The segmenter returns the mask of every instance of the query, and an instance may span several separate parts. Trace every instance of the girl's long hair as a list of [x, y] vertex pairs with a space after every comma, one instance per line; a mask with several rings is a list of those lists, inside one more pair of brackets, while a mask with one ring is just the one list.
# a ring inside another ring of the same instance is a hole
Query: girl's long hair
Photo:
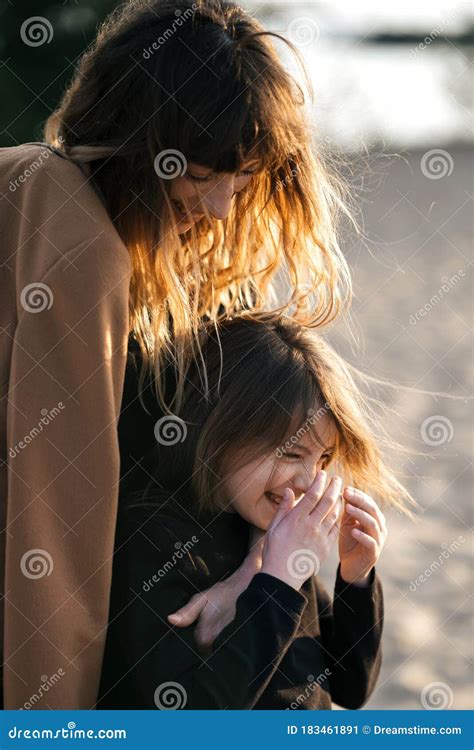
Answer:
[[[189, 356], [199, 360], [199, 326], [201, 320], [215, 321], [243, 310], [279, 309], [309, 327], [325, 325], [350, 304], [350, 273], [337, 241], [336, 224], [341, 211], [348, 214], [341, 178], [326, 167], [322, 154], [316, 148], [306, 108], [305, 92], [281, 63], [271, 40], [276, 38], [290, 47], [301, 63], [299, 51], [282, 36], [268, 31], [247, 11], [232, 2], [214, 0], [129, 0], [112, 13], [101, 26], [95, 41], [78, 62], [77, 71], [57, 110], [46, 120], [44, 139], [82, 167], [88, 165], [91, 177], [131, 257], [130, 330], [139, 342], [143, 361], [140, 388], [147, 368], [154, 374], [157, 396], [164, 409], [179, 408]], [[222, 222], [206, 216], [184, 234], [178, 234], [170, 198], [169, 161], [195, 162], [221, 173], [239, 172], [250, 154], [258, 158], [259, 170], [242, 192], [236, 194], [228, 217]], [[167, 405], [164, 399], [163, 370], [165, 360], [174, 364], [178, 373], [176, 389]], [[290, 290], [282, 302], [281, 289]]]
[[333, 421], [337, 435], [334, 450], [324, 467], [342, 476], [344, 481], [377, 497], [383, 507], [393, 507], [412, 517], [417, 504], [391, 467], [391, 451], [409, 453], [389, 435], [383, 419], [388, 407], [371, 393], [371, 384], [384, 382], [363, 373], [344, 360], [322, 336], [285, 316], [268, 312], [244, 314], [221, 322], [216, 330], [210, 323], [203, 328], [201, 348], [208, 380], [206, 389], [202, 381], [200, 369], [194, 363], [189, 369], [180, 414], [163, 418], [150, 459], [153, 476], [144, 493], [135, 493], [141, 504], [154, 503], [160, 496], [165, 503], [172, 497], [180, 499], [185, 506], [211, 512], [229, 502], [225, 496], [225, 478], [229, 472], [259, 457], [278, 461], [308, 434], [310, 440], [321, 441], [321, 419], [328, 417]]

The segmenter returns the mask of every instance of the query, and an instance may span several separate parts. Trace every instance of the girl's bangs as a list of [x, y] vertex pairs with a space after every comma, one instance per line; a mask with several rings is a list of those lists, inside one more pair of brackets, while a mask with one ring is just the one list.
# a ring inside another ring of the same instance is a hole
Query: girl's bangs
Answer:
[[322, 409], [326, 415], [332, 416], [326, 408], [319, 386], [305, 365], [296, 368], [292, 376], [271, 401], [270, 412], [267, 416], [269, 427], [269, 432], [278, 444], [274, 447], [281, 448], [288, 443], [295, 446], [305, 435], [311, 433], [315, 441], [323, 448], [323, 444], [318, 433], [318, 421]]

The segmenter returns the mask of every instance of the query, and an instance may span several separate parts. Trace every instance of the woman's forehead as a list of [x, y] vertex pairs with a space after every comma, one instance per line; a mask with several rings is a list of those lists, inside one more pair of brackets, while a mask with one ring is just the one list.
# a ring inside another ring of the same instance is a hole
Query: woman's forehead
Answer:
[[[258, 154], [254, 153], [243, 158], [243, 167], [247, 169], [260, 166], [261, 161]], [[213, 170], [213, 168], [197, 161], [188, 160], [187, 164], [191, 169], [200, 170], [208, 172]]]

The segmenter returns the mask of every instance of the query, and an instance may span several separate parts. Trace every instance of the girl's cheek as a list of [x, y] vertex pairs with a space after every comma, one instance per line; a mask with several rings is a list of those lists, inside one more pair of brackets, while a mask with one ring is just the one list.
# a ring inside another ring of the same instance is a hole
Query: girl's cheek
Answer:
[[276, 486], [286, 484], [290, 484], [294, 476], [295, 472], [295, 467], [290, 464], [285, 465], [281, 463], [276, 466], [272, 479], [272, 483]]

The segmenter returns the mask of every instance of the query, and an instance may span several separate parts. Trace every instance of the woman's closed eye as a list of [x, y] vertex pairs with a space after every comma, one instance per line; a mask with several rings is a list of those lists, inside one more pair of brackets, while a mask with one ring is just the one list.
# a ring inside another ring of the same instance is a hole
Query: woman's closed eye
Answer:
[[[216, 176], [213, 172], [208, 175], [204, 176], [193, 175], [188, 171], [186, 174], [187, 177], [193, 181], [198, 182], [208, 182]], [[244, 170], [236, 174], [237, 177], [247, 176], [251, 176], [256, 174], [258, 170]]]

